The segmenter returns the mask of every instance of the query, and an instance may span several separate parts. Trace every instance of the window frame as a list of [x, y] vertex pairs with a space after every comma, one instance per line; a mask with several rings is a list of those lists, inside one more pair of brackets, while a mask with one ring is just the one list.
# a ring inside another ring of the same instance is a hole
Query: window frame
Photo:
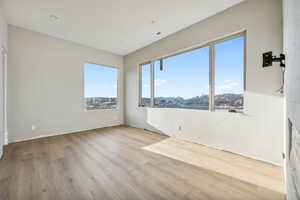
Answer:
[[[165, 56], [154, 58], [149, 61], [144, 62], [138, 65], [138, 78], [139, 82], [138, 101], [138, 107], [145, 107], [156, 108], [154, 104], [154, 79], [155, 81], [154, 65], [155, 61], [171, 57], [191, 51], [205, 47], [209, 47], [209, 95], [208, 93], [209, 99], [209, 109], [204, 111], [216, 111], [215, 106], [215, 100], [214, 102], [215, 93], [215, 45], [223, 42], [229, 40], [241, 37], [244, 37], [244, 48], [243, 57], [244, 61], [243, 66], [243, 95], [246, 90], [246, 71], [247, 67], [246, 66], [247, 62], [246, 58], [247, 52], [246, 53], [247, 47], [247, 31], [243, 30], [236, 33], [230, 34], [231, 35], [221, 37], [208, 42], [206, 42], [201, 45], [191, 47], [183, 50], [177, 51]], [[150, 68], [151, 74], [150, 72], [151, 101], [150, 106], [142, 105], [142, 72], [141, 67], [146, 64], [150, 64]], [[192, 110], [198, 110], [196, 109], [189, 109]], [[179, 109], [185, 109], [184, 107]], [[244, 108], [243, 110], [240, 112], [243, 112]]]
[[[212, 71], [210, 77], [211, 83], [210, 88], [210, 92], [209, 96], [211, 105], [210, 107], [210, 111], [221, 111], [220, 109], [216, 109], [215, 106], [215, 98], [214, 100], [215, 94], [215, 49], [215, 45], [223, 42], [241, 37], [244, 37], [244, 41], [243, 58], [244, 63], [243, 64], [243, 97], [246, 90], [246, 54], [247, 35], [247, 31], [243, 31], [238, 33], [237, 33], [218, 39], [213, 41], [209, 43], [211, 50], [212, 55], [210, 54], [212, 60], [210, 62], [210, 70]], [[244, 108], [242, 110], [238, 110], [238, 112], [243, 112]], [[229, 109], [224, 109], [227, 110]], [[232, 109], [235, 110], [237, 109]]]
[[[88, 61], [85, 61], [83, 62], [82, 73], [83, 71], [82, 75], [83, 89], [82, 87], [83, 94], [82, 92], [83, 101], [83, 105], [84, 111], [88, 112], [92, 111], [96, 111], [113, 110], [118, 110], [120, 105], [120, 100], [119, 95], [120, 97], [119, 84], [120, 72], [119, 67], [110, 65], [102, 64], [97, 63]], [[86, 108], [85, 93], [85, 64], [87, 63], [97, 65], [101, 67], [113, 68], [117, 70], [117, 89], [116, 103], [116, 107], [114, 108], [106, 108], [92, 109], [90, 110]]]
[[138, 107], [149, 107], [149, 106], [143, 105], [142, 100], [142, 69], [143, 66], [146, 65], [150, 64], [150, 103], [150, 107], [153, 107], [153, 100], [154, 98], [152, 94], [152, 90], [154, 91], [152, 84], [153, 83], [155, 82], [151, 80], [153, 79], [151, 78], [154, 78], [152, 74], [153, 70], [152, 63], [150, 60], [149, 62], [145, 62], [141, 64], [138, 65], [138, 76], [139, 84], [138, 101]]

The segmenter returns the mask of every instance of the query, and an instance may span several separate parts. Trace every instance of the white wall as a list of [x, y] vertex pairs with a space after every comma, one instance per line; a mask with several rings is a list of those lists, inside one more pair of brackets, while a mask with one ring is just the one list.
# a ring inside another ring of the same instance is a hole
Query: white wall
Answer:
[[[249, 0], [238, 5], [163, 39], [125, 57], [125, 118], [128, 125], [160, 131], [168, 135], [230, 151], [277, 164], [282, 165], [281, 153], [283, 152], [283, 132], [284, 128], [283, 117], [283, 98], [275, 92], [280, 88], [282, 76], [279, 65], [264, 69], [262, 67], [262, 53], [270, 50], [277, 54], [282, 53], [282, 2], [278, 0]], [[179, 50], [202, 44], [215, 39], [241, 31], [247, 30], [246, 74], [245, 115], [222, 112], [211, 112], [207, 111], [152, 108], [138, 108], [138, 64], [162, 56], [170, 54]], [[178, 130], [178, 125], [182, 126], [182, 131]]]
[[286, 110], [286, 117], [293, 123], [294, 129], [293, 134], [291, 155], [288, 154], [289, 145], [289, 132], [287, 128], [286, 137], [287, 159], [286, 165], [287, 191], [287, 195], [289, 200], [293, 200], [300, 199], [300, 131], [300, 0], [284, 0], [284, 49], [286, 56]]
[[0, 7], [0, 44], [4, 46], [7, 50], [7, 24], [5, 19], [2, 15], [2, 12]]
[[4, 90], [3, 86], [4, 87], [3, 83], [4, 77], [3, 68], [4, 70], [2, 53], [2, 48], [3, 46], [6, 50], [7, 48], [7, 26], [6, 22], [4, 18], [1, 14], [2, 14], [1, 9], [0, 10], [0, 158], [2, 157], [3, 151], [3, 147], [5, 138], [5, 134], [4, 115]]
[[[111, 110], [105, 110], [85, 111], [83, 97], [83, 65], [85, 61], [111, 66], [119, 67], [119, 90], [120, 102], [123, 102], [123, 57], [106, 52], [83, 46], [70, 42], [59, 39], [13, 26], [9, 26], [8, 30], [9, 42], [8, 46], [10, 50], [8, 62], [8, 122], [9, 142], [24, 140], [37, 137], [46, 136], [97, 128], [122, 124], [123, 122], [123, 104], [119, 104], [119, 109]], [[36, 130], [32, 130], [32, 125], [36, 126]]]

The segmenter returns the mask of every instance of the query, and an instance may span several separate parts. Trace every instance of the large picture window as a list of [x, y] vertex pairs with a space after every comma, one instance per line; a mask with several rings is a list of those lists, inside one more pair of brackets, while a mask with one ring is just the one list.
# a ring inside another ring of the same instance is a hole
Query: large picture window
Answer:
[[200, 109], [207, 110], [209, 107], [208, 101], [209, 79], [209, 47], [204, 47], [160, 60], [154, 62], [154, 68], [155, 73], [154, 86], [154, 107], [179, 108]]
[[117, 100], [118, 88], [117, 89], [118, 82], [118, 70], [117, 68], [100, 65], [86, 62], [84, 65], [84, 92], [85, 106], [87, 110], [108, 109], [112, 109], [117, 108]]
[[140, 65], [140, 86], [140, 106], [145, 106], [147, 107], [151, 105], [151, 64], [149, 63], [144, 64]]
[[242, 36], [229, 40], [223, 41], [218, 43], [214, 45], [215, 57], [215, 91], [214, 102], [215, 109], [243, 109], [244, 74], [244, 37]]
[[243, 109], [244, 100], [243, 98], [244, 86], [245, 54], [244, 50], [245, 44], [245, 39], [244, 32], [224, 39], [209, 43], [201, 47], [170, 56], [148, 62], [147, 64], [140, 65], [140, 105], [143, 106], [165, 108], [180, 108], [206, 110], [213, 110], [217, 109], [230, 110], [239, 110]]

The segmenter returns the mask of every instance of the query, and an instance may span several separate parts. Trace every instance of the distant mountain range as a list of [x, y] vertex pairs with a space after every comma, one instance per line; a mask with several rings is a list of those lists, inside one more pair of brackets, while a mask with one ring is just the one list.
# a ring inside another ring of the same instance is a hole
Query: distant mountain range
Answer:
[[[203, 95], [185, 99], [182, 97], [155, 97], [155, 107], [168, 108], [181, 108], [196, 109], [207, 110], [209, 106], [209, 95]], [[221, 94], [215, 95], [215, 107], [222, 109], [226, 109], [230, 108], [241, 109], [243, 108], [243, 94], [237, 94], [227, 93], [225, 94]], [[91, 97], [85, 98], [86, 106], [87, 110], [104, 109], [111, 109], [117, 107], [117, 98], [97, 97]], [[142, 98], [142, 102], [144, 106], [150, 106], [150, 98]]]
[[[207, 95], [200, 95], [202, 96], [198, 96], [186, 99], [182, 97], [156, 97], [155, 100], [155, 106], [157, 107], [178, 108], [183, 108], [204, 109], [208, 109], [209, 103], [209, 96]], [[243, 106], [243, 94], [236, 94], [229, 93], [225, 94], [219, 94], [215, 96], [215, 106], [221, 108], [234, 108], [241, 109]], [[150, 103], [150, 98], [143, 98], [143, 103], [144, 101], [145, 105], [149, 105]]]
[[117, 107], [117, 98], [99, 97], [87, 97], [89, 98], [85, 98], [86, 108], [88, 110], [105, 109], [113, 109]]

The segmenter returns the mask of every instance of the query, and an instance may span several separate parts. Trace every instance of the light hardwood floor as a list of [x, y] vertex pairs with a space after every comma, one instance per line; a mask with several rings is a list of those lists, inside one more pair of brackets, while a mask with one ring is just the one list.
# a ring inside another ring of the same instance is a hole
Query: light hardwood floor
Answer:
[[271, 190], [285, 193], [283, 168], [275, 165], [241, 156], [230, 152], [222, 151], [202, 145], [189, 142], [174, 138], [168, 138], [157, 143], [142, 148], [155, 153], [156, 153], [200, 167], [206, 169], [226, 175], [258, 186], [267, 188]]
[[46, 138], [11, 144], [5, 147], [4, 159], [0, 161], [0, 200], [87, 200], [91, 199], [104, 200], [136, 200], [140, 199], [155, 200], [228, 200], [246, 200], [250, 199], [273, 200], [284, 200], [284, 194], [261, 187], [206, 169], [198, 167], [154, 153], [143, 150], [142, 147], [164, 140], [166, 137], [142, 130], [123, 126], [106, 128]]

